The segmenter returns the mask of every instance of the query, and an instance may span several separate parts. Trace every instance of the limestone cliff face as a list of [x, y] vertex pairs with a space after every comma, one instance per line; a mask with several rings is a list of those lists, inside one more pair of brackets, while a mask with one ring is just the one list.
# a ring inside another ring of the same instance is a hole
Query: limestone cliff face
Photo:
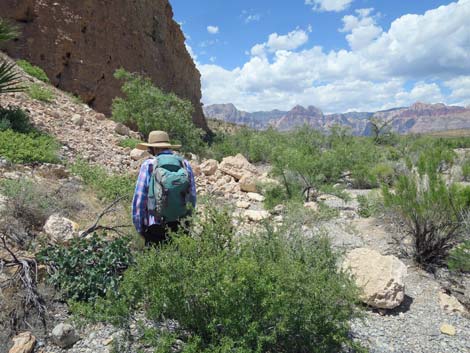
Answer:
[[116, 69], [122, 67], [129, 71], [141, 73], [151, 78], [157, 86], [168, 92], [173, 92], [183, 98], [191, 100], [195, 108], [193, 119], [197, 126], [207, 129], [200, 102], [201, 96], [200, 75], [185, 47], [183, 34], [179, 26], [173, 19], [173, 12], [169, 0], [0, 0], [0, 16], [13, 19], [21, 28], [22, 34], [19, 39], [8, 44], [6, 50], [9, 55], [16, 58], [23, 58], [44, 69], [53, 83], [59, 88], [77, 94], [94, 108], [109, 115], [112, 99], [120, 94], [120, 82], [114, 79], [113, 74]]

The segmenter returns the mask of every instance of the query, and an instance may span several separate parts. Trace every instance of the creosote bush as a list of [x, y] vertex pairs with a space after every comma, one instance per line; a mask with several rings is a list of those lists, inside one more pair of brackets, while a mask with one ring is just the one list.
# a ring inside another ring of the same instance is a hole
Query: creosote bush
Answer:
[[34, 99], [47, 103], [49, 103], [53, 101], [55, 97], [52, 91], [48, 88], [39, 84], [33, 83], [27, 88], [27, 92], [29, 96], [33, 99]]
[[105, 240], [105, 233], [99, 235], [95, 233], [91, 238], [74, 238], [68, 246], [58, 245], [53, 245], [44, 249], [37, 255], [37, 259], [48, 266], [51, 270], [51, 274], [47, 280], [60, 290], [64, 298], [76, 301], [92, 301], [105, 294], [109, 291], [116, 291], [124, 271], [133, 261], [133, 255], [129, 248], [129, 238], [120, 238], [109, 241]]
[[[282, 230], [275, 232], [269, 228], [264, 233], [236, 237], [230, 214], [208, 208], [204, 213], [204, 221], [194, 220], [197, 225], [189, 234], [174, 234], [170, 243], [137, 256], [137, 263], [125, 273], [118, 295], [110, 293], [106, 299], [99, 300], [92, 306], [75, 306], [76, 314], [91, 316], [96, 320], [104, 319], [124, 322], [136, 310], [144, 310], [147, 317], [154, 320], [173, 319], [179, 323], [181, 330], [174, 335], [187, 338], [181, 352], [323, 352], [338, 352], [343, 345], [349, 346], [353, 345], [348, 336], [350, 319], [358, 314], [355, 307], [357, 290], [348, 275], [337, 269], [337, 257], [325, 238], [305, 239], [299, 230], [287, 233]], [[159, 353], [175, 342], [173, 338], [156, 330], [152, 344]]]
[[42, 68], [39, 67], [31, 64], [31, 63], [25, 60], [17, 60], [17, 65], [23, 69], [26, 73], [48, 84], [49, 80], [49, 79], [47, 75]]
[[58, 154], [59, 146], [55, 139], [48, 135], [37, 132], [23, 133], [19, 133], [9, 129], [4, 131], [0, 131], [0, 156], [2, 156], [8, 160], [15, 163], [29, 163], [34, 162], [51, 163], [55, 163], [59, 162]]
[[470, 208], [470, 187], [465, 188], [456, 184], [446, 185], [444, 178], [439, 173], [445, 163], [450, 163], [448, 152], [437, 149], [431, 149], [420, 154], [416, 167], [410, 165], [412, 169], [406, 174], [400, 175], [392, 192], [387, 185], [383, 187], [385, 205], [397, 213], [405, 223], [413, 238], [414, 258], [416, 262], [428, 268], [434, 265], [444, 265], [450, 250], [462, 240], [464, 230], [463, 215], [467, 214]]
[[129, 201], [132, 197], [135, 185], [135, 179], [129, 175], [108, 174], [106, 170], [99, 166], [89, 164], [82, 160], [77, 160], [71, 167], [71, 172], [83, 178], [84, 183], [92, 187], [96, 191], [98, 198], [108, 201], [112, 201], [120, 197], [124, 197]]
[[141, 133], [146, 137], [153, 130], [163, 130], [168, 132], [173, 142], [182, 144], [182, 150], [197, 153], [202, 149], [202, 130], [196, 127], [192, 121], [192, 117], [193, 108], [190, 101], [181, 99], [173, 93], [165, 93], [153, 84], [151, 80], [132, 73], [127, 72], [123, 69], [118, 69], [115, 74], [115, 78], [124, 81], [122, 88], [125, 98], [117, 98], [113, 101], [112, 108], [112, 113], [113, 119], [137, 129]]

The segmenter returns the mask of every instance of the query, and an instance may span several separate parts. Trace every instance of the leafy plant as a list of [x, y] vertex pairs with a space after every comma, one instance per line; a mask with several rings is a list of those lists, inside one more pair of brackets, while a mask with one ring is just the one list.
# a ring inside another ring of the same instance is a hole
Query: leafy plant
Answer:
[[115, 74], [115, 78], [124, 81], [122, 88], [125, 98], [117, 98], [113, 101], [112, 110], [113, 119], [138, 129], [144, 136], [148, 135], [151, 130], [163, 130], [168, 132], [171, 137], [176, 142], [182, 144], [183, 151], [199, 152], [202, 147], [202, 130], [198, 128], [193, 124], [191, 116], [193, 111], [191, 102], [178, 97], [173, 93], [165, 93], [153, 84], [149, 78], [145, 78], [138, 75], [127, 72], [123, 69], [118, 69]]
[[449, 257], [447, 263], [448, 266], [451, 271], [456, 271], [470, 273], [470, 240], [466, 240], [460, 244], [450, 251]]
[[58, 288], [66, 299], [81, 301], [93, 301], [98, 297], [103, 296], [109, 291], [116, 291], [124, 271], [133, 261], [133, 256], [129, 249], [129, 238], [120, 238], [110, 241], [104, 239], [107, 234], [94, 234], [90, 239], [78, 238], [73, 239], [67, 247], [60, 245], [53, 245], [41, 251], [37, 256], [38, 260], [48, 266], [52, 271], [48, 281]]
[[90, 165], [83, 160], [79, 160], [71, 166], [71, 171], [82, 178], [86, 184], [91, 186], [96, 191], [99, 198], [110, 201], [114, 200], [119, 197], [125, 197], [130, 200], [132, 197], [135, 185], [135, 180], [128, 175], [118, 175], [108, 174], [102, 167]]
[[59, 144], [50, 136], [36, 132], [27, 133], [25, 134], [16, 132], [12, 130], [8, 130], [4, 131], [0, 131], [0, 155], [12, 162], [17, 163], [29, 163], [34, 162], [51, 163], [55, 163], [59, 162], [58, 155]]
[[137, 256], [137, 264], [126, 272], [117, 298], [111, 295], [109, 303], [99, 302], [95, 308], [104, 308], [108, 314], [116, 308], [120, 308], [119, 316], [125, 308], [128, 316], [134, 310], [144, 310], [148, 318], [156, 320], [170, 318], [179, 321], [181, 332], [190, 332], [190, 338], [183, 347], [183, 352], [323, 352], [338, 352], [341, 346], [353, 344], [348, 337], [350, 319], [358, 314], [355, 307], [357, 291], [347, 274], [337, 270], [337, 258], [326, 240], [318, 237], [306, 239], [298, 228], [295, 233], [292, 229], [286, 237], [285, 229], [275, 232], [270, 228], [264, 233], [245, 236], [241, 239], [237, 238], [229, 214], [208, 208], [204, 215], [205, 221], [196, 220], [197, 225], [188, 235], [182, 234], [174, 235], [171, 243]]
[[119, 145], [121, 147], [135, 149], [138, 144], [142, 142], [142, 141], [137, 139], [131, 138], [127, 138], [120, 140]]
[[29, 117], [26, 112], [24, 112], [21, 108], [17, 107], [10, 107], [4, 108], [0, 107], [0, 131], [4, 131], [8, 129], [11, 129], [17, 132], [24, 133], [30, 132], [34, 130], [30, 122]]
[[34, 83], [30, 85], [29, 86], [27, 90], [28, 95], [33, 99], [34, 99], [47, 103], [49, 103], [53, 101], [55, 97], [52, 91], [46, 87], [43, 86], [39, 84]]
[[31, 63], [25, 60], [17, 60], [17, 65], [21, 68], [28, 74], [48, 84], [49, 80], [49, 79], [47, 75], [42, 68], [39, 67], [31, 64]]

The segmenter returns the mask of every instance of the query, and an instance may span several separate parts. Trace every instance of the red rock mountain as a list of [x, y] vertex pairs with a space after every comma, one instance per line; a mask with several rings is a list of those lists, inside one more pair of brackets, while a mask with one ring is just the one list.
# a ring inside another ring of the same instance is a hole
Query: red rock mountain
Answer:
[[193, 119], [196, 125], [207, 130], [207, 126], [200, 103], [201, 98], [200, 75], [185, 47], [185, 38], [179, 26], [173, 19], [173, 12], [168, 0], [0, 0], [0, 16], [11, 19], [19, 25], [22, 34], [18, 40], [9, 43], [5, 48], [7, 53], [14, 58], [23, 58], [44, 69], [53, 84], [62, 89], [79, 95], [84, 101], [97, 110], [109, 114], [112, 99], [120, 94], [120, 82], [114, 79], [113, 74], [116, 69], [122, 67], [129, 71], [141, 73], [151, 78], [157, 86], [166, 91], [171, 91], [183, 98], [191, 100], [195, 108]]
[[430, 104], [418, 102], [409, 107], [396, 108], [384, 111], [373, 112], [352, 112], [341, 114], [323, 114], [321, 110], [312, 106], [305, 108], [299, 105], [286, 112], [279, 111], [247, 113], [238, 111], [232, 104], [204, 106], [206, 117], [246, 125], [253, 128], [262, 129], [272, 126], [281, 131], [287, 131], [302, 126], [307, 125], [319, 130], [327, 130], [333, 126], [340, 125], [350, 128], [354, 135], [369, 135], [372, 129], [368, 119], [373, 117], [383, 121], [392, 121], [391, 125], [397, 133], [425, 133], [451, 130], [470, 129], [470, 107], [450, 106], [443, 104]]

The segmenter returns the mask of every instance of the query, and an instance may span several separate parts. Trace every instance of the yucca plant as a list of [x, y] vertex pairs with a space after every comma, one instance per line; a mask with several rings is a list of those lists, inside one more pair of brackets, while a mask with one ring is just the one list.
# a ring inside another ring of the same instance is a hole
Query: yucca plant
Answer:
[[0, 63], [0, 94], [6, 93], [19, 92], [24, 90], [24, 87], [18, 85], [20, 81], [20, 76], [15, 70], [15, 63], [8, 63], [4, 61]]
[[17, 37], [18, 35], [18, 31], [16, 27], [4, 19], [0, 18], [0, 42], [1, 42], [13, 39]]

